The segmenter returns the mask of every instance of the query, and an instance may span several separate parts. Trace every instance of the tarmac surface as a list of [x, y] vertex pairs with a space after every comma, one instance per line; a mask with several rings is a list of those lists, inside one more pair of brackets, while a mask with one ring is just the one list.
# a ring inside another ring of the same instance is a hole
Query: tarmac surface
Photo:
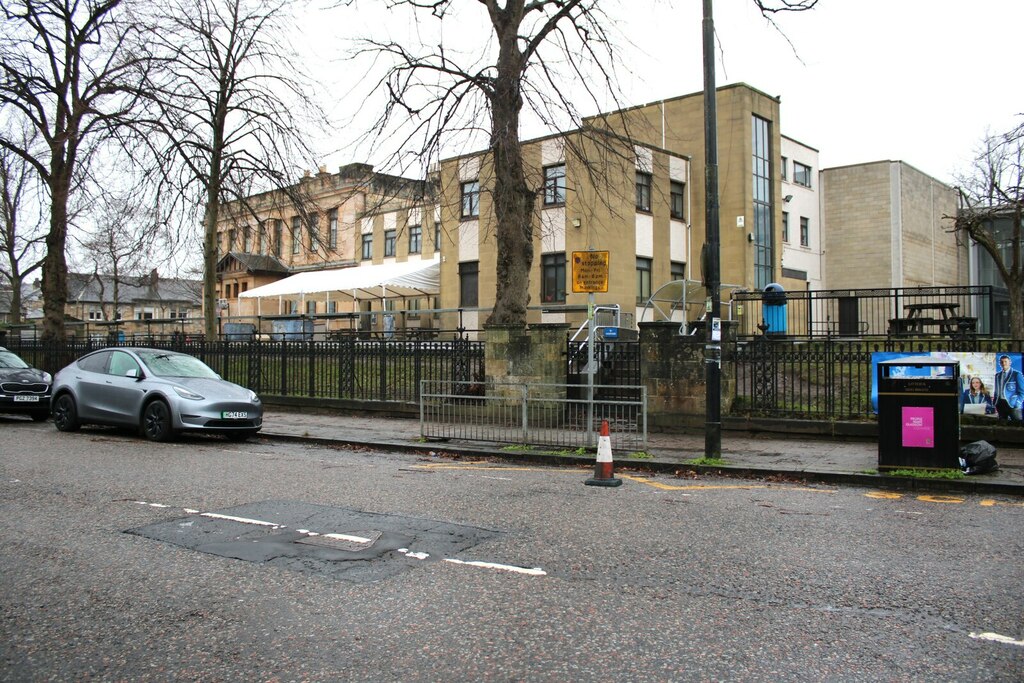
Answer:
[[[704, 434], [648, 433], [648, 458], [626, 458], [613, 454], [615, 470], [712, 473], [755, 478], [771, 477], [858, 485], [867, 487], [1024, 496], [1024, 448], [997, 445], [998, 471], [952, 479], [931, 479], [890, 475], [878, 470], [878, 440], [852, 437], [834, 438], [725, 431], [722, 436], [721, 453], [723, 464], [712, 466], [697, 465], [689, 462], [704, 456]], [[266, 411], [260, 437], [426, 454], [536, 462], [565, 466], [594, 466], [594, 457], [547, 453], [538, 448], [531, 451], [509, 451], [504, 444], [464, 441], [427, 442], [421, 439], [419, 419], [320, 411], [291, 411], [273, 408]]]

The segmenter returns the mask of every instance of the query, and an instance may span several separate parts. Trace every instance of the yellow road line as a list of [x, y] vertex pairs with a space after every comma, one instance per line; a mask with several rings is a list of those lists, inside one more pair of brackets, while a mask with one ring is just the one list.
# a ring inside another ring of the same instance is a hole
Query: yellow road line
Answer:
[[504, 471], [539, 471], [544, 468], [534, 467], [514, 467], [495, 465], [490, 465], [482, 461], [460, 464], [436, 463], [413, 465], [412, 468], [431, 470], [481, 470]]
[[804, 491], [826, 493], [836, 493], [836, 490], [819, 489], [807, 487], [794, 487], [745, 484], [727, 485], [675, 485], [667, 484], [641, 477], [619, 474], [621, 478], [637, 482], [662, 490], [758, 490], [769, 489], [793, 491]]

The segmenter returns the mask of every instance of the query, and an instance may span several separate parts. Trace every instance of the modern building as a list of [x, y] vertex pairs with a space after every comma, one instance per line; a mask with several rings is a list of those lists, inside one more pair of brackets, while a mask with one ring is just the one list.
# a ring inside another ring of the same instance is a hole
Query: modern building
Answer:
[[[534, 262], [529, 288], [528, 322], [581, 324], [586, 318], [588, 292], [572, 292], [572, 253], [592, 250], [609, 252], [606, 292], [594, 294], [597, 306], [618, 306], [624, 327], [639, 320], [650, 296], [660, 283], [685, 278], [690, 256], [690, 165], [688, 157], [656, 146], [630, 141], [604, 130], [581, 129], [523, 143], [526, 179], [538, 192], [532, 219]], [[496, 222], [492, 206], [493, 173], [489, 154], [475, 154], [442, 161], [438, 200], [442, 232], [448, 239], [442, 242], [440, 304], [443, 309], [462, 308], [463, 327], [481, 329], [495, 301], [497, 254], [494, 231]]]
[[902, 161], [879, 161], [825, 169], [821, 173], [822, 234], [824, 239], [826, 281], [828, 289], [867, 288], [872, 287], [889, 288], [943, 285], [965, 285], [969, 283], [967, 251], [958, 242], [952, 228], [957, 209], [956, 193], [954, 189]]
[[817, 150], [786, 136], [781, 136], [782, 152], [779, 168], [782, 190], [781, 239], [782, 255], [780, 284], [788, 291], [801, 290], [823, 290], [825, 277], [822, 244], [819, 170]]

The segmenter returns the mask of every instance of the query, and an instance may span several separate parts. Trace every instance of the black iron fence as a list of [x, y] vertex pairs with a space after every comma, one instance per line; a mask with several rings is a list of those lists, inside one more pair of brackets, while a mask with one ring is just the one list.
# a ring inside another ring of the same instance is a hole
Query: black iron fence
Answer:
[[934, 287], [786, 291], [780, 295], [762, 292], [733, 292], [731, 304], [732, 317], [739, 323], [738, 335], [750, 337], [762, 333], [762, 326], [767, 326], [767, 333], [806, 337], [866, 337], [932, 334], [947, 337], [991, 336], [993, 317], [993, 288], [989, 286], [944, 286]]
[[[225, 379], [247, 387], [264, 396], [418, 403], [421, 380], [441, 380], [467, 383], [471, 387], [484, 379], [484, 343], [461, 338], [448, 341], [407, 340], [403, 341], [363, 340], [281, 342], [208, 342], [169, 338], [151, 340], [150, 347], [183, 352], [199, 358]], [[26, 341], [14, 337], [5, 341], [6, 346], [34, 366], [53, 373], [87, 352], [112, 345], [86, 339], [61, 342]]]
[[730, 412], [734, 414], [772, 417], [840, 420], [849, 419], [858, 420], [871, 418], [872, 352], [930, 353], [935, 352], [983, 353], [1018, 352], [1024, 351], [1024, 340], [986, 339], [949, 340], [943, 339], [898, 340], [892, 339], [872, 341], [835, 339], [809, 340], [759, 338], [738, 342], [735, 356], [736, 398]]

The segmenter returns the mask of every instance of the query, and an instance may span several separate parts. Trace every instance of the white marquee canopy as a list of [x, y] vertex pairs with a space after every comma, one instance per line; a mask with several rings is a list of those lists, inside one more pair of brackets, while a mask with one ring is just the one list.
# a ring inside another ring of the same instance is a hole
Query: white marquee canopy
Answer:
[[436, 257], [429, 259], [315, 271], [301, 272], [278, 281], [240, 293], [238, 298], [294, 298], [324, 300], [344, 299], [367, 300], [394, 297], [413, 297], [439, 294], [440, 284], [440, 260]]

